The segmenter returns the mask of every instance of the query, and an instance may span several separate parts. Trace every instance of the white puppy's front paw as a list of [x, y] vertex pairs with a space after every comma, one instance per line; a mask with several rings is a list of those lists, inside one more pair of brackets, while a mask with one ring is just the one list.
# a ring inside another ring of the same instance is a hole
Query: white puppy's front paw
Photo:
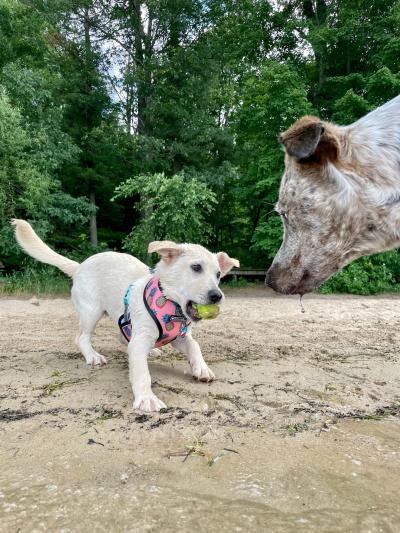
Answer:
[[87, 364], [94, 366], [95, 365], [105, 365], [108, 363], [107, 362], [106, 358], [102, 355], [96, 352], [95, 354], [90, 355], [90, 357], [86, 357], [86, 360]]
[[150, 352], [150, 356], [155, 357], [160, 357], [162, 355], [162, 351], [161, 350], [157, 348], [153, 348]]
[[208, 366], [203, 362], [203, 364], [195, 363], [191, 365], [193, 378], [199, 380], [197, 381], [209, 382], [213, 381], [215, 379], [215, 375], [214, 374]]
[[160, 400], [157, 397], [153, 392], [149, 394], [139, 395], [135, 400], [133, 406], [136, 409], [146, 412], [157, 412], [168, 407]]

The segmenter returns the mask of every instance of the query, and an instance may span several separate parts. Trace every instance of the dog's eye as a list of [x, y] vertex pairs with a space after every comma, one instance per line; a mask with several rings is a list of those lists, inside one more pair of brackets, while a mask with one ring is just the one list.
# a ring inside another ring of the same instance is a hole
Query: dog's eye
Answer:
[[218, 280], [221, 278], [221, 272], [217, 272], [216, 276]]
[[201, 272], [202, 270], [202, 266], [199, 264], [193, 264], [192, 266], [191, 264], [191, 269], [195, 272]]

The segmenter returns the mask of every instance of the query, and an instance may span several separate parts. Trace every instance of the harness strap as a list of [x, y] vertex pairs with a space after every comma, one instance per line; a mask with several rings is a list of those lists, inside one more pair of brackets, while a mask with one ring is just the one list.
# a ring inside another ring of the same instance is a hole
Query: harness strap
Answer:
[[[162, 345], [175, 340], [178, 336], [185, 337], [187, 333], [190, 322], [185, 316], [180, 305], [172, 300], [166, 300], [163, 294], [162, 288], [157, 278], [152, 277], [145, 286], [143, 293], [143, 302], [147, 311], [155, 322], [159, 334], [156, 343]], [[128, 286], [123, 299], [124, 307], [124, 313], [119, 317], [118, 324], [120, 329], [125, 339], [129, 342], [132, 336], [132, 324], [129, 309], [129, 303], [136, 283], [133, 283]], [[159, 306], [163, 307], [167, 301], [170, 307], [163, 315], [161, 319], [157, 316], [159, 310]], [[157, 298], [163, 301], [155, 307], [152, 300], [157, 291], [161, 295]], [[176, 323], [178, 322], [182, 323], [177, 331], [169, 331], [174, 329], [171, 323]], [[172, 310], [174, 314], [170, 314]]]
[[124, 296], [123, 300], [124, 304], [124, 318], [127, 322], [130, 318], [129, 307], [129, 302], [132, 291], [133, 293], [134, 284], [130, 284], [127, 289]]
[[147, 283], [144, 291], [143, 292], [143, 301], [146, 308], [146, 309], [152, 318], [156, 325], [158, 329], [159, 335], [157, 339], [156, 343], [160, 341], [162, 339], [163, 335], [163, 330], [161, 325], [147, 301], [146, 294], [148, 288], [151, 284], [153, 280], [151, 278], [148, 283]]

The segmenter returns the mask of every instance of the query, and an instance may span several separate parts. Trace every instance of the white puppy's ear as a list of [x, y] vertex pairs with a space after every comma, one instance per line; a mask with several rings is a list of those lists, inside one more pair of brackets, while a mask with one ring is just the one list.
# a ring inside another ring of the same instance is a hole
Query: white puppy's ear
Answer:
[[183, 251], [181, 245], [178, 244], [172, 241], [154, 241], [148, 244], [148, 253], [156, 253], [160, 255], [161, 259], [167, 263], [171, 263], [174, 259], [180, 255]]
[[229, 257], [229, 255], [224, 252], [218, 252], [216, 255], [221, 271], [221, 277], [225, 276], [233, 267], [239, 268], [240, 265], [239, 260]]

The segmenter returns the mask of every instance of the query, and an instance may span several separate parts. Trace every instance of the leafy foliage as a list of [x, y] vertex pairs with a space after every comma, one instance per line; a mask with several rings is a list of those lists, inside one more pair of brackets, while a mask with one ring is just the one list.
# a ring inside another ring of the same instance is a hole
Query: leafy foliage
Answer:
[[330, 293], [334, 292], [360, 294], [376, 294], [380, 292], [387, 292], [393, 290], [400, 291], [400, 254], [396, 250], [382, 254], [377, 254], [373, 256], [361, 258], [348, 266], [341, 272], [335, 275], [332, 279], [325, 283], [321, 290], [324, 293]]
[[207, 216], [215, 208], [216, 200], [214, 193], [207, 188], [206, 184], [198, 180], [193, 176], [187, 178], [183, 172], [169, 177], [162, 173], [150, 175], [140, 175], [126, 181], [116, 189], [117, 197], [127, 198], [133, 195], [140, 195], [138, 206], [142, 218], [125, 241], [126, 249], [138, 256], [144, 258], [147, 252], [147, 245], [150, 241], [166, 239], [181, 242], [194, 242], [206, 244], [210, 238], [211, 226], [206, 220]]
[[[165, 238], [206, 243], [213, 250], [223, 249], [249, 267], [267, 267], [279, 246], [282, 234], [281, 222], [273, 211], [284, 163], [277, 135], [303, 114], [314, 113], [343, 125], [350, 123], [400, 93], [400, 0], [320, 0], [316, 1], [199, 0], [74, 0], [46, 1], [0, 0], [0, 259], [9, 271], [22, 263], [8, 222], [12, 216], [27, 218], [52, 245], [79, 259], [97, 250], [125, 248], [145, 258], [148, 240]], [[358, 261], [327, 283], [325, 290], [384, 290], [398, 284], [399, 255], [395, 252]]]
[[245, 204], [249, 221], [248, 227], [249, 231], [248, 240], [252, 242], [251, 251], [260, 252], [260, 263], [265, 262], [266, 256], [272, 259], [279, 245], [282, 234], [281, 226], [272, 208], [277, 198], [279, 185], [283, 167], [283, 153], [278, 144], [278, 136], [281, 131], [287, 128], [301, 116], [311, 112], [311, 106], [307, 98], [307, 90], [304, 82], [296, 71], [288, 65], [269, 61], [259, 72], [245, 80], [242, 96], [243, 102], [235, 117], [234, 127], [237, 133], [237, 156], [241, 171], [241, 201]]
[[37, 265], [33, 267], [27, 265], [22, 271], [16, 271], [11, 274], [5, 275], [0, 275], [0, 295], [5, 294], [62, 294], [68, 292], [71, 286], [71, 280], [61, 273], [58, 269], [41, 264], [39, 268]]

